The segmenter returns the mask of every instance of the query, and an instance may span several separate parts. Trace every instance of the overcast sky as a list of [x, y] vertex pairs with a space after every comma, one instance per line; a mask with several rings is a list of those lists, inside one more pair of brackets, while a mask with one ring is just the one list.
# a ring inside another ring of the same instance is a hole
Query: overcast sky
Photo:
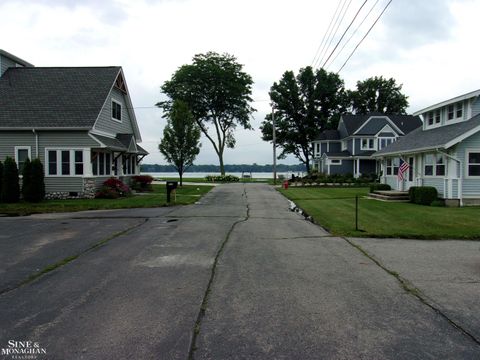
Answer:
[[[183, 64], [190, 63], [193, 55], [210, 51], [227, 52], [235, 56], [254, 80], [253, 95], [256, 112], [252, 121], [255, 131], [237, 131], [237, 148], [225, 152], [225, 163], [272, 163], [272, 145], [262, 141], [258, 128], [269, 109], [268, 89], [287, 70], [296, 71], [312, 63], [323, 37], [339, 3], [347, 10], [328, 53], [351, 21], [364, 0], [156, 0], [81, 0], [0, 0], [0, 48], [38, 66], [100, 66], [119, 65], [123, 67], [143, 139], [142, 145], [151, 153], [143, 163], [166, 163], [157, 148], [165, 123], [160, 110], [152, 106], [161, 99], [160, 86]], [[480, 88], [480, 73], [478, 69], [478, 15], [480, 11], [480, 0], [393, 0], [375, 27], [340, 73], [348, 88], [353, 88], [356, 82], [375, 75], [395, 78], [409, 97], [410, 113], [433, 104]], [[372, 7], [371, 13], [340, 54], [334, 53], [326, 69], [337, 72], [388, 1], [368, 0], [344, 39], [348, 39]], [[217, 157], [206, 139], [195, 164], [217, 163]], [[295, 158], [288, 158], [282, 163], [299, 163]]]

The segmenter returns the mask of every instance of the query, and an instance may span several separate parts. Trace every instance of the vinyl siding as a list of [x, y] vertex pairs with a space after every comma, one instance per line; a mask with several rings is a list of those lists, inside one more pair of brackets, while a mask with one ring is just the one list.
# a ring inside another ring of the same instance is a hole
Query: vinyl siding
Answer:
[[330, 174], [342, 174], [340, 175], [348, 174], [352, 174], [353, 172], [353, 160], [348, 160], [342, 159], [342, 164], [340, 165], [330, 165]]
[[[126, 95], [115, 87], [113, 87], [101, 111], [98, 119], [94, 127], [95, 129], [109, 133], [115, 135], [118, 133], [133, 133], [133, 130], [131, 120], [129, 113], [127, 109]], [[118, 102], [122, 105], [122, 111], [121, 115], [122, 119], [122, 122], [119, 122], [112, 119], [112, 99]]]
[[329, 148], [330, 152], [341, 152], [341, 143], [339, 142], [330, 142]]
[[0, 134], [0, 161], [4, 161], [7, 156], [10, 157], [15, 158], [15, 146], [30, 146], [32, 158], [36, 158], [35, 138], [35, 134], [31, 131], [8, 132], [2, 131]]
[[431, 186], [437, 188], [439, 198], [444, 196], [444, 178], [442, 177], [424, 177], [423, 180], [423, 186]]
[[39, 156], [42, 163], [45, 163], [45, 148], [67, 148], [71, 149], [78, 148], [84, 148], [99, 147], [99, 144], [90, 137], [87, 132], [83, 131], [61, 131], [55, 132], [52, 131], [48, 132], [38, 132], [39, 136]]
[[347, 142], [347, 150], [352, 154], [354, 154], [353, 150], [355, 139], [350, 139], [346, 140]]
[[480, 113], [480, 96], [478, 97], [477, 97], [473, 100], [472, 105], [471, 111], [472, 111], [471, 117], [473, 117]]
[[478, 133], [461, 142], [461, 143], [457, 145], [456, 150], [458, 159], [461, 160], [464, 168], [463, 170], [463, 184], [462, 188], [463, 196], [480, 196], [480, 178], [476, 179], [472, 178], [466, 178], [467, 173], [466, 166], [467, 166], [466, 161], [467, 161], [466, 154], [467, 150], [472, 149], [478, 149], [480, 152], [480, 133]]
[[398, 183], [397, 176], [385, 176], [384, 179], [384, 183], [390, 185], [390, 186], [392, 190], [397, 190], [398, 186]]
[[320, 152], [319, 156], [323, 155], [322, 154], [327, 152], [327, 143], [323, 142], [322, 142], [320, 146], [321, 146]]
[[68, 177], [64, 176], [62, 177], [45, 177], [45, 189], [46, 193], [53, 192], [76, 192], [80, 193], [83, 192], [83, 177]]

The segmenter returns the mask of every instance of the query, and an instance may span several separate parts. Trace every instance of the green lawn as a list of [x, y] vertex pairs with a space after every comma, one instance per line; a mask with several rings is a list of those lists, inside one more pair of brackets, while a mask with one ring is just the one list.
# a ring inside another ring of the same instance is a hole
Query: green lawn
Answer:
[[[123, 198], [115, 199], [86, 199], [64, 200], [47, 200], [37, 204], [22, 202], [14, 204], [0, 204], [0, 214], [19, 215], [26, 215], [36, 213], [69, 212], [88, 210], [131, 208], [160, 207], [168, 205], [166, 201], [166, 189], [165, 185], [153, 185], [154, 192], [150, 193]], [[178, 188], [176, 194], [176, 203], [173, 202], [173, 195], [171, 205], [182, 205], [194, 203], [203, 195], [212, 189], [212, 186], [203, 185], [199, 186], [193, 186], [186, 185]]]
[[[284, 195], [293, 201], [319, 224], [329, 230], [333, 235], [368, 237], [390, 237], [432, 239], [480, 239], [480, 207], [453, 208], [424, 206], [407, 203], [391, 203], [365, 198], [368, 192], [368, 188], [291, 188], [287, 190], [280, 190]], [[359, 215], [358, 222], [360, 231], [355, 230], [355, 195], [359, 195]]]

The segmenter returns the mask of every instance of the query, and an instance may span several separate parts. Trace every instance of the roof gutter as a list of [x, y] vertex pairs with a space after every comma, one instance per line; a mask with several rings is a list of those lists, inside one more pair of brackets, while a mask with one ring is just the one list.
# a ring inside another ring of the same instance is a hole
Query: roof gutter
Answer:
[[437, 147], [436, 151], [446, 156], [446, 157], [455, 161], [459, 164], [459, 173], [460, 171], [459, 177], [458, 190], [457, 188], [458, 194], [457, 198], [459, 199], [460, 206], [463, 206], [463, 195], [462, 197], [463, 191], [463, 172], [462, 161], [459, 159], [445, 152], [438, 148]]

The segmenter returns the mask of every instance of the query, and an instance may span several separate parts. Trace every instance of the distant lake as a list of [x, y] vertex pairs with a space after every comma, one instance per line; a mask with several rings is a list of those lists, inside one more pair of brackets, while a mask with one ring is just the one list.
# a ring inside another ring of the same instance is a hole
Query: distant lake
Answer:
[[[164, 177], [169, 178], [178, 177], [178, 173], [172, 172], [150, 172], [146, 173], [142, 172], [141, 175], [149, 175], [155, 178], [160, 178]], [[220, 175], [220, 173], [210, 172], [212, 173], [200, 172], [187, 172], [182, 176], [185, 178], [203, 178], [208, 175]], [[252, 172], [251, 175], [252, 178], [261, 179], [273, 179], [273, 173], [269, 172]], [[286, 178], [290, 178], [293, 173], [296, 176], [302, 175], [302, 172], [277, 172], [277, 176], [282, 175]], [[226, 172], [227, 175], [233, 175], [241, 178], [243, 173], [239, 172]], [[250, 175], [250, 172], [244, 172], [243, 175]]]

